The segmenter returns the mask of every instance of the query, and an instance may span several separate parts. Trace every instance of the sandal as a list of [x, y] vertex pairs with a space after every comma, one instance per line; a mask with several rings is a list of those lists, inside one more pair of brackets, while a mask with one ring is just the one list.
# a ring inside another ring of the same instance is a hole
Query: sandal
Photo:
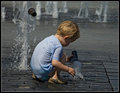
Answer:
[[37, 81], [41, 82], [45, 82], [43, 81], [35, 76], [36, 75], [32, 74], [32, 78]]
[[36, 80], [36, 76], [33, 74], [32, 73], [32, 77], [35, 81]]
[[50, 78], [48, 81], [49, 83], [54, 84], [67, 84], [67, 82], [66, 81], [62, 81], [58, 79], [54, 79]]

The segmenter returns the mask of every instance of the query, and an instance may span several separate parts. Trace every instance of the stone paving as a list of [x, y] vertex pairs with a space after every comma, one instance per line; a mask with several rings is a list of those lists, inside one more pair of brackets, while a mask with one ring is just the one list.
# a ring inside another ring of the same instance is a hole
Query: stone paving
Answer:
[[[114, 91], [118, 91], [118, 80], [119, 82], [118, 75], [118, 57], [115, 55], [111, 55], [103, 53], [103, 54], [96, 52], [85, 52], [78, 50], [78, 56], [82, 65], [82, 69], [81, 70], [84, 76], [85, 80], [79, 80], [81, 79], [74, 80], [73, 77], [66, 72], [61, 72], [61, 78], [68, 81], [68, 84], [64, 85], [59, 85], [57, 84], [53, 85], [48, 83], [47, 81], [43, 83], [41, 82], [36, 81], [32, 79], [31, 74], [32, 74], [30, 69], [26, 71], [19, 71], [7, 70], [7, 68], [3, 68], [3, 63], [2, 66], [2, 91], [40, 91], [40, 92], [43, 91], [86, 91], [84, 92], [90, 91], [88, 92], [95, 91]], [[7, 63], [4, 62], [4, 67], [6, 63], [8, 66], [7, 62], [10, 61], [9, 57], [8, 59], [3, 59], [1, 60], [6, 62]], [[72, 63], [66, 63], [66, 65], [73, 67]], [[69, 54], [71, 52], [69, 49], [64, 51], [67, 51], [65, 52]]]

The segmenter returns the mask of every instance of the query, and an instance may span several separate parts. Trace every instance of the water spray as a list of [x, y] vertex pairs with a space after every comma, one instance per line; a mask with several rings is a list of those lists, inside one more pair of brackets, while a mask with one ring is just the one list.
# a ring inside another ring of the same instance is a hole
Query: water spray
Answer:
[[[28, 43], [28, 34], [33, 31], [35, 30], [35, 18], [37, 14], [35, 10], [32, 6], [30, 2], [25, 1], [21, 3], [23, 5], [20, 5], [20, 1], [19, 3], [19, 7], [17, 12], [19, 12], [19, 14], [16, 14], [15, 17], [17, 21], [17, 30], [18, 34], [16, 38], [15, 39], [16, 42], [13, 48], [14, 48], [14, 50], [18, 51], [16, 52], [12, 51], [14, 52], [13, 56], [14, 54], [14, 64], [11, 65], [14, 65], [13, 68], [21, 70], [28, 70], [29, 68], [29, 66], [27, 64], [31, 49], [30, 50], [30, 45]], [[16, 66], [15, 64], [16, 62]], [[17, 16], [19, 17], [16, 17]]]
[[84, 80], [84, 78], [81, 72], [81, 64], [79, 60], [78, 59], [77, 51], [76, 50], [72, 51], [73, 58], [72, 56], [71, 62], [73, 62], [74, 68], [76, 73], [75, 74], [74, 79], [78, 79], [79, 78], [83, 80]]

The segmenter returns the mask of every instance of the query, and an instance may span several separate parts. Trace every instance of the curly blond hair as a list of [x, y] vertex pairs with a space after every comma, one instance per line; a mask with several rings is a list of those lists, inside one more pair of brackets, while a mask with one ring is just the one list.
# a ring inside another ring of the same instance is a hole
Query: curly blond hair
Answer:
[[80, 33], [78, 25], [72, 21], [66, 21], [62, 22], [58, 27], [57, 30], [57, 34], [63, 37], [65, 36], [69, 36], [69, 38], [73, 41], [74, 41], [78, 38], [80, 37]]

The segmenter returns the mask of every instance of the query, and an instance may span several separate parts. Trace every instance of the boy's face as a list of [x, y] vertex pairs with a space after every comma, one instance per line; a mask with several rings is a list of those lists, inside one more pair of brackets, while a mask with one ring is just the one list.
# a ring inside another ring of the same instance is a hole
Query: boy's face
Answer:
[[64, 39], [62, 43], [63, 47], [65, 47], [69, 45], [72, 41], [70, 40], [68, 36], [65, 36], [63, 37]]

